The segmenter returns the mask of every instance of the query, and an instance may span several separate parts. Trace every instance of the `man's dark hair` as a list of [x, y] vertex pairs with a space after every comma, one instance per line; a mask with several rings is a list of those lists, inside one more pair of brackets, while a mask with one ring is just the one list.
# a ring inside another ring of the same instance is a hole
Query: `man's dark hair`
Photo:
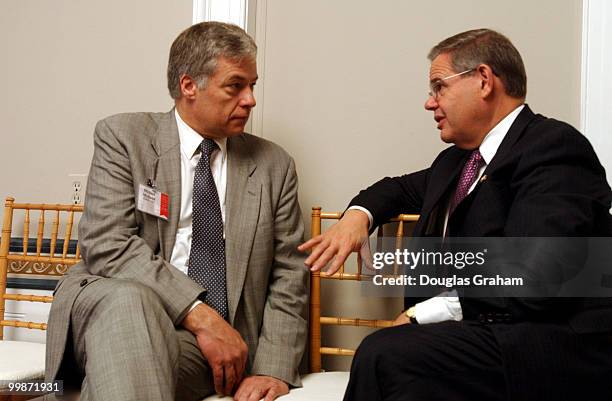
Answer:
[[449, 54], [451, 58], [453, 69], [458, 72], [475, 68], [480, 64], [485, 64], [491, 67], [495, 75], [500, 78], [508, 95], [515, 98], [525, 99], [527, 90], [527, 79], [523, 61], [518, 51], [506, 36], [489, 29], [476, 29], [457, 34], [442, 41], [431, 49], [427, 58], [432, 61], [441, 54]]
[[175, 100], [181, 96], [180, 87], [180, 78], [185, 74], [196, 80], [199, 89], [205, 88], [208, 78], [214, 73], [219, 57], [225, 57], [233, 61], [239, 61], [245, 58], [256, 59], [257, 47], [253, 39], [242, 29], [236, 25], [218, 22], [204, 22], [194, 25], [185, 30], [176, 38], [171, 47], [168, 64], [167, 75], [169, 93]]

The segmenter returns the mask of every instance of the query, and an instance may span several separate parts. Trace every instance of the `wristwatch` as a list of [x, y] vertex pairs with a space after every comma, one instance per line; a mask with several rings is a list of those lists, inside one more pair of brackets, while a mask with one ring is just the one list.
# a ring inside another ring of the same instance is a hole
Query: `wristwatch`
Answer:
[[416, 313], [415, 315], [416, 310], [415, 306], [411, 306], [413, 307], [408, 308], [405, 312], [406, 317], [408, 318], [411, 324], [418, 324], [418, 322], [416, 318]]

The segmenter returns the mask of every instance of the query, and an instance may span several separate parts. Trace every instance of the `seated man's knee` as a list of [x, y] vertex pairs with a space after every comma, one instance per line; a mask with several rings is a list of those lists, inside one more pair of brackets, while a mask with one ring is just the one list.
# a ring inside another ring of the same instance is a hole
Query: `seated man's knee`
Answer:
[[375, 332], [365, 337], [356, 351], [354, 358], [354, 363], [365, 363], [370, 364], [384, 358], [388, 352], [393, 351], [389, 349], [387, 341], [385, 341], [386, 334], [384, 329]]
[[399, 326], [376, 331], [365, 338], [359, 346], [354, 357], [354, 364], [365, 364], [369, 366], [375, 366], [379, 364], [390, 366], [396, 363], [406, 364], [407, 363], [417, 365], [422, 361], [427, 358], [427, 345], [420, 341], [421, 336], [416, 327], [403, 326]]
[[112, 290], [105, 295], [101, 302], [108, 308], [121, 311], [135, 312], [144, 307], [155, 309], [162, 308], [161, 301], [152, 289], [140, 283], [131, 280], [115, 279], [110, 279], [113, 281], [112, 286]]

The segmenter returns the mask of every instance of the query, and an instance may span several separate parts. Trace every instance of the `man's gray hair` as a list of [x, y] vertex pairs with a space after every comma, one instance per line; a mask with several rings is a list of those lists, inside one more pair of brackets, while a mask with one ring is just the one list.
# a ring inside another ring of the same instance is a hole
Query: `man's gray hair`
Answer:
[[488, 29], [477, 29], [460, 33], [444, 40], [430, 50], [428, 57], [431, 62], [440, 54], [449, 54], [452, 61], [452, 66], [455, 71], [459, 72], [475, 68], [480, 64], [485, 64], [491, 67], [495, 75], [499, 77], [503, 84], [508, 95], [515, 98], [525, 99], [527, 90], [527, 79], [523, 61], [518, 51], [507, 37], [495, 31]]
[[234, 61], [239, 61], [246, 58], [256, 59], [257, 47], [253, 39], [241, 28], [232, 24], [217, 22], [204, 22], [194, 25], [185, 30], [176, 38], [171, 47], [169, 57], [167, 73], [168, 89], [172, 98], [177, 99], [181, 97], [180, 79], [185, 74], [196, 80], [199, 89], [205, 88], [209, 77], [214, 73], [219, 56]]

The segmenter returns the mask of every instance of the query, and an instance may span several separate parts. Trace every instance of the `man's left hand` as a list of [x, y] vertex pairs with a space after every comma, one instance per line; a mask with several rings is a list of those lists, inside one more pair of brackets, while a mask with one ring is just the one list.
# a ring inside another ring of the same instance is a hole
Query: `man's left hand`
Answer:
[[258, 401], [262, 399], [265, 401], [272, 401], [281, 396], [289, 393], [288, 385], [284, 382], [276, 378], [269, 376], [251, 376], [246, 378], [240, 383], [239, 387], [234, 396], [234, 401]]
[[404, 311], [399, 314], [399, 316], [394, 320], [393, 325], [394, 326], [396, 326], [406, 324], [410, 324], [410, 320], [409, 319], [406, 315]]

